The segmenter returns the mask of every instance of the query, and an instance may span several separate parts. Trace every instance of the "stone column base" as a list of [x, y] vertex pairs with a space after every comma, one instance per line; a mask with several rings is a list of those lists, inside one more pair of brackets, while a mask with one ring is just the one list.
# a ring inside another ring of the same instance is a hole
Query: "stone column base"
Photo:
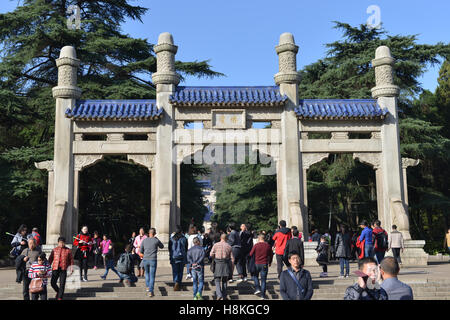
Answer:
[[318, 244], [317, 241], [312, 241], [314, 242], [304, 242], [305, 258], [305, 266], [318, 266], [318, 264], [316, 261], [317, 256], [317, 252], [315, 250]]
[[165, 248], [161, 249], [158, 249], [157, 258], [158, 267], [159, 266], [168, 267], [172, 266], [170, 264], [170, 261], [169, 250]]
[[[403, 253], [400, 253], [400, 258], [401, 256], [402, 263], [401, 267], [410, 267], [427, 266], [428, 259], [428, 255], [423, 249], [425, 242], [424, 240], [408, 240], [404, 242], [405, 247]], [[393, 256], [392, 250], [387, 252], [386, 256]]]

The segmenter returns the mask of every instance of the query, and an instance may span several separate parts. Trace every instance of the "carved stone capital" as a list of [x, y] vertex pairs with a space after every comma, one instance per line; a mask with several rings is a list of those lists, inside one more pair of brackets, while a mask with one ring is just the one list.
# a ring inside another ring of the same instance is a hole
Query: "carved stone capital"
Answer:
[[53, 88], [52, 89], [52, 93], [54, 98], [63, 98], [74, 99], [78, 99], [81, 97], [81, 93], [82, 93], [81, 89], [77, 87], [64, 87], [58, 86]]
[[153, 47], [154, 52], [157, 54], [164, 51], [168, 51], [176, 55], [178, 47], [175, 45], [168, 43], [159, 43]]
[[375, 170], [380, 168], [381, 164], [381, 154], [379, 153], [353, 153], [353, 159], [358, 160], [362, 163], [367, 164], [372, 166]]
[[300, 79], [300, 74], [297, 72], [291, 71], [293, 72], [281, 72], [277, 73], [274, 77], [275, 82], [278, 86], [281, 83], [299, 83], [301, 78]]
[[154, 155], [142, 154], [130, 154], [128, 155], [127, 156], [128, 160], [140, 165], [141, 165], [151, 170], [154, 168]]
[[271, 123], [271, 128], [276, 129], [281, 129], [281, 121], [277, 120], [272, 120]]
[[402, 168], [405, 169], [408, 167], [413, 166], [417, 166], [420, 162], [420, 160], [419, 159], [403, 158], [402, 159]]
[[309, 169], [311, 165], [312, 165], [321, 161], [324, 159], [328, 158], [329, 154], [330, 153], [303, 153], [302, 156], [302, 165], [303, 169]]
[[389, 96], [393, 97], [394, 96], [398, 96], [400, 90], [398, 86], [394, 85], [391, 85], [387, 86], [378, 86], [371, 89], [372, 95], [375, 98]]
[[152, 75], [152, 80], [154, 84], [173, 84], [178, 85], [180, 81], [180, 76], [174, 72], [169, 72], [165, 73], [161, 72], [157, 72]]
[[381, 132], [377, 131], [373, 132], [371, 132], [371, 139], [381, 139]]
[[49, 161], [35, 162], [34, 164], [37, 169], [44, 170], [44, 169], [48, 171], [53, 171], [54, 169], [54, 161], [52, 160], [47, 160]]
[[186, 161], [185, 163], [189, 164], [192, 163], [187, 160], [190, 160], [185, 158], [192, 155], [193, 155], [197, 152], [203, 150], [204, 146], [205, 145], [189, 145], [191, 144], [184, 145], [180, 145], [180, 144], [176, 146], [177, 160], [177, 164], [182, 163], [180, 162]]
[[76, 171], [80, 171], [89, 166], [91, 166], [103, 159], [103, 155], [74, 155], [74, 170]]

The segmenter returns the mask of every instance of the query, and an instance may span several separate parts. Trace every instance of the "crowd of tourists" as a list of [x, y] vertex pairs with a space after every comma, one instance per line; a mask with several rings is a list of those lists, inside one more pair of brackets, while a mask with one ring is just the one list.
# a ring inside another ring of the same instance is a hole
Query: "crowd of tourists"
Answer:
[[[266, 291], [268, 271], [275, 257], [281, 298], [285, 300], [309, 300], [314, 295], [311, 273], [304, 268], [305, 262], [304, 236], [295, 226], [288, 227], [285, 221], [281, 220], [275, 232], [251, 230], [249, 225], [230, 223], [225, 230], [219, 230], [217, 224], [213, 224], [208, 230], [198, 229], [192, 224], [186, 233], [179, 226], [169, 238], [168, 249], [174, 284], [173, 291], [182, 290], [183, 276], [186, 271], [186, 280], [193, 281], [193, 300], [201, 300], [204, 285], [205, 265], [208, 264], [213, 275], [217, 300], [228, 300], [227, 289], [228, 284], [234, 282], [247, 282], [250, 277], [254, 285], [254, 294], [261, 299], [267, 299]], [[73, 273], [74, 260], [78, 260], [80, 281], [88, 282], [88, 259], [93, 256], [94, 269], [98, 269], [102, 263], [105, 270], [101, 278], [105, 280], [110, 270], [114, 272], [120, 282], [127, 286], [134, 286], [138, 279], [145, 276], [145, 287], [149, 297], [154, 297], [154, 290], [157, 266], [158, 249], [164, 249], [164, 244], [158, 239], [155, 228], [150, 228], [148, 232], [142, 227], [137, 234], [133, 232], [124, 249], [116, 261], [115, 246], [111, 239], [105, 234], [101, 237], [97, 231], [90, 235], [87, 226], [83, 226], [80, 233], [73, 237], [73, 247], [75, 254], [66, 245], [66, 239], [60, 237], [56, 248], [52, 250], [48, 259], [41, 249], [41, 239], [36, 227], [29, 235], [26, 226], [22, 225], [11, 243], [12, 249], [11, 253], [16, 259], [16, 281], [23, 284], [23, 296], [25, 300], [47, 299], [47, 278], [56, 293], [55, 299], [63, 300], [66, 278]], [[401, 263], [400, 252], [404, 247], [402, 235], [394, 224], [389, 237], [387, 232], [381, 226], [381, 222], [377, 220], [370, 225], [365, 221], [361, 222], [362, 231], [359, 235], [351, 232], [342, 225], [333, 242], [329, 231], [321, 235], [315, 228], [310, 235], [309, 241], [317, 241], [317, 263], [322, 267], [321, 278], [328, 277], [327, 267], [332, 259], [339, 259], [340, 269], [340, 278], [347, 278], [350, 274], [349, 261], [358, 258], [357, 282], [347, 289], [344, 296], [345, 300], [381, 300], [414, 299], [411, 288], [397, 279]], [[386, 252], [392, 249], [394, 257], [384, 257]]]

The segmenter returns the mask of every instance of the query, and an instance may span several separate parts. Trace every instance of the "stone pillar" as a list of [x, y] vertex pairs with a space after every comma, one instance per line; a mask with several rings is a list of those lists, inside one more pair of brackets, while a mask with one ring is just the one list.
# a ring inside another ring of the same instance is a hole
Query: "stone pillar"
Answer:
[[36, 168], [43, 170], [43, 169], [47, 170], [48, 174], [48, 191], [47, 212], [47, 219], [46, 232], [48, 232], [49, 228], [49, 223], [51, 220], [54, 201], [53, 193], [54, 191], [54, 162], [52, 161], [43, 161], [38, 163], [34, 163]]
[[73, 203], [72, 224], [72, 235], [76, 235], [79, 229], [78, 230], [79, 216], [79, 184], [80, 170], [75, 169], [74, 172], [74, 192], [73, 190], [74, 198]]
[[75, 49], [70, 46], [66, 46], [61, 49], [60, 56], [56, 61], [58, 69], [58, 86], [52, 89], [53, 96], [56, 100], [55, 121], [54, 164], [54, 198], [53, 209], [48, 219], [48, 225], [46, 245], [56, 245], [58, 237], [62, 235], [69, 239], [72, 231], [73, 193], [73, 185], [74, 163], [72, 151], [73, 134], [72, 133], [72, 121], [65, 117], [65, 111], [69, 108], [74, 108], [77, 99], [81, 97], [81, 90], [76, 86], [77, 80], [77, 70], [80, 62], [76, 57]]
[[150, 227], [151, 227], [155, 224], [156, 210], [156, 177], [155, 170], [151, 170], [151, 212]]
[[154, 46], [154, 50], [157, 56], [157, 72], [153, 74], [152, 78], [153, 82], [156, 86], [157, 96], [157, 106], [164, 109], [164, 114], [157, 128], [157, 138], [154, 176], [155, 174], [155, 212], [153, 226], [156, 228], [157, 236], [164, 244], [166, 250], [159, 251], [162, 259], [168, 260], [168, 241], [176, 214], [177, 204], [177, 173], [176, 150], [174, 150], [173, 132], [176, 124], [174, 120], [175, 110], [169, 102], [169, 98], [174, 92], [180, 80], [179, 76], [175, 71], [175, 54], [178, 48], [174, 44], [172, 35], [169, 33], [161, 33], [158, 39], [158, 44]]
[[386, 229], [390, 230], [393, 224], [397, 225], [398, 231], [402, 232], [405, 242], [406, 249], [402, 258], [404, 265], [427, 265], [427, 255], [423, 250], [424, 241], [411, 241], [409, 229], [409, 218], [405, 201], [405, 193], [403, 181], [403, 173], [401, 165], [400, 145], [398, 119], [397, 104], [397, 100], [399, 93], [399, 89], [394, 83], [393, 65], [395, 61], [391, 55], [390, 49], [385, 46], [381, 46], [376, 49], [375, 58], [372, 62], [372, 65], [375, 69], [375, 75], [376, 85], [372, 90], [372, 95], [377, 101], [381, 108], [385, 108], [390, 112], [384, 120], [381, 130], [382, 147], [381, 160], [381, 172], [383, 183], [383, 198], [384, 202], [383, 207], [384, 215], [386, 220], [382, 222]]
[[176, 216], [174, 220], [174, 224], [173, 229], [175, 229], [177, 225], [180, 225], [181, 221], [181, 163], [177, 163], [177, 199]]
[[280, 37], [279, 45], [275, 47], [279, 60], [279, 71], [274, 77], [275, 83], [280, 86], [280, 93], [287, 96], [288, 98], [281, 117], [281, 130], [282, 144], [280, 150], [280, 169], [279, 167], [281, 187], [279, 191], [281, 203], [281, 217], [286, 221], [289, 226], [296, 225], [303, 234], [308, 234], [308, 219], [306, 209], [304, 202], [303, 179], [303, 172], [301, 164], [301, 159], [299, 147], [299, 122], [294, 111], [298, 104], [298, 85], [300, 78], [297, 71], [296, 60], [296, 55], [298, 51], [298, 46], [296, 46], [293, 35], [289, 33], [283, 33]]
[[407, 173], [406, 171], [407, 167], [412, 166], [416, 166], [419, 164], [420, 160], [416, 159], [406, 158], [402, 158], [403, 181], [405, 198], [405, 204], [407, 209], [409, 206], [408, 196], [407, 179]]

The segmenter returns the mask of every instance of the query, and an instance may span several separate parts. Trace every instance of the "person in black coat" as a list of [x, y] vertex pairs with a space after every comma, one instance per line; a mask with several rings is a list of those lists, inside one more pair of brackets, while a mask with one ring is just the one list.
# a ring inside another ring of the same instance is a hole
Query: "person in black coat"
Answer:
[[299, 233], [298, 229], [296, 229], [292, 231], [293, 235], [293, 238], [287, 241], [286, 244], [284, 253], [283, 258], [283, 260], [287, 266], [290, 266], [288, 259], [289, 255], [295, 253], [299, 255], [300, 259], [300, 264], [303, 268], [305, 262], [304, 255], [304, 246], [303, 242], [299, 237]]
[[252, 233], [248, 230], [248, 226], [245, 224], [241, 224], [240, 228], [241, 230], [239, 234], [240, 238], [241, 248], [241, 253], [239, 261], [237, 261], [237, 269], [241, 279], [239, 280], [246, 281], [247, 279], [247, 272], [246, 267], [248, 260], [248, 256], [253, 246], [253, 237]]
[[341, 231], [337, 234], [335, 242], [335, 246], [336, 258], [338, 258], [340, 262], [340, 278], [344, 278], [344, 264], [346, 269], [345, 278], [349, 277], [350, 268], [349, 261], [352, 255], [351, 242], [352, 240], [345, 226], [341, 226]]
[[321, 236], [320, 241], [318, 245], [315, 250], [318, 254], [316, 261], [317, 261], [320, 266], [322, 266], [323, 270], [323, 271], [320, 275], [321, 279], [323, 277], [328, 277], [327, 270], [327, 266], [329, 263], [329, 254], [328, 256], [329, 245], [326, 236]]
[[300, 259], [299, 255], [294, 253], [289, 255], [288, 259], [290, 266], [287, 270], [282, 271], [280, 275], [280, 294], [284, 300], [310, 300], [313, 294], [313, 288], [312, 279], [310, 274], [308, 270], [303, 269], [300, 265]]
[[241, 240], [239, 232], [236, 230], [236, 226], [233, 222], [229, 224], [227, 229], [228, 237], [227, 243], [232, 247], [232, 253], [234, 257], [234, 262], [232, 265], [230, 277], [229, 282], [233, 282], [233, 276], [234, 268], [236, 267], [240, 276], [240, 279], [243, 279], [242, 272], [241, 274], [240, 266], [237, 266], [238, 262], [241, 258], [242, 249], [241, 246]]

